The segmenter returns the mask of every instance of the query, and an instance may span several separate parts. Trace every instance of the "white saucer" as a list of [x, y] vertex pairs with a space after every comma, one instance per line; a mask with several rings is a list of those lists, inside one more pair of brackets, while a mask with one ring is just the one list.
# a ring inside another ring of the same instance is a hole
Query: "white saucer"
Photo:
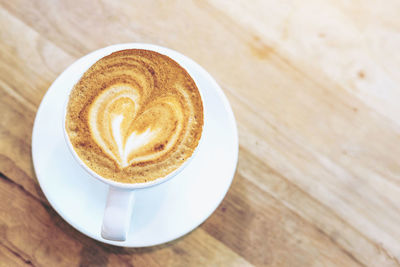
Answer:
[[[157, 245], [179, 238], [194, 229], [210, 216], [223, 199], [232, 181], [238, 159], [238, 138], [235, 120], [230, 106], [224, 94], [213, 78], [195, 62], [179, 53], [165, 48], [146, 44], [124, 44], [111, 46], [94, 52], [78, 60], [64, 71], [51, 86], [42, 101], [35, 119], [32, 138], [32, 150], [33, 162], [38, 181], [47, 199], [60, 216], [79, 231], [88, 236], [102, 242], [114, 245], [128, 247], [141, 247]], [[165, 183], [151, 188], [137, 190], [130, 230], [126, 241], [118, 242], [102, 239], [100, 233], [108, 186], [92, 177], [78, 165], [68, 149], [64, 140], [61, 121], [63, 104], [67, 97], [68, 91], [78, 80], [81, 75], [97, 60], [114, 51], [129, 48], [140, 48], [149, 49], [169, 56], [181, 64], [191, 75], [202, 92], [207, 121], [204, 126], [202, 143], [190, 164], [178, 175]]]

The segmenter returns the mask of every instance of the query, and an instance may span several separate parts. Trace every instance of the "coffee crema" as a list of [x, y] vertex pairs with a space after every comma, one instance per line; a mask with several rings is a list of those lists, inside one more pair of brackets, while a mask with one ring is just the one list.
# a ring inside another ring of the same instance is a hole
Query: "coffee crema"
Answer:
[[166, 56], [152, 51], [139, 49], [131, 49], [115, 52], [99, 60], [87, 70], [71, 91], [67, 108], [65, 124], [66, 130], [73, 148], [81, 160], [91, 169], [102, 177], [125, 183], [141, 183], [164, 177], [181, 166], [192, 154], [197, 146], [202, 133], [203, 123], [203, 107], [200, 94], [192, 78], [178, 63]]

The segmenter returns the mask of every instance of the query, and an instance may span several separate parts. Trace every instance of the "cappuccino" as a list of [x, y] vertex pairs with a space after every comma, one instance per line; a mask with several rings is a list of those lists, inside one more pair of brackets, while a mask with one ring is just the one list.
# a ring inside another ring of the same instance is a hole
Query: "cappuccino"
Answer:
[[192, 78], [178, 63], [166, 56], [153, 51], [138, 49], [131, 49], [116, 52], [99, 60], [86, 71], [70, 93], [65, 120], [65, 127], [72, 146], [76, 153], [86, 166], [101, 176], [118, 182], [129, 183], [142, 183], [164, 177], [178, 168], [192, 155], [198, 144], [202, 133], [203, 123], [203, 107], [200, 94]]

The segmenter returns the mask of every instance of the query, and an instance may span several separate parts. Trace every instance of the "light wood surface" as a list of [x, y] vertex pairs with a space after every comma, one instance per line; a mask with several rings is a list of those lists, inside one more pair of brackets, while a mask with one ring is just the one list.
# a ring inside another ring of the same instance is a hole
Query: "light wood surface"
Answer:
[[[223, 1], [88, 1], [0, 0], [0, 266], [400, 266], [400, 1], [361, 0]], [[158, 44], [177, 50], [197, 61], [215, 77], [228, 97], [237, 119], [240, 138], [239, 164], [232, 186], [224, 200], [212, 216], [197, 229], [179, 240], [157, 247], [138, 249], [124, 249], [101, 244], [79, 233], [58, 216], [49, 204], [40, 189], [32, 167], [31, 150], [31, 132], [36, 111], [45, 92], [57, 76], [73, 61], [91, 51], [112, 44], [125, 42], [141, 42]]]

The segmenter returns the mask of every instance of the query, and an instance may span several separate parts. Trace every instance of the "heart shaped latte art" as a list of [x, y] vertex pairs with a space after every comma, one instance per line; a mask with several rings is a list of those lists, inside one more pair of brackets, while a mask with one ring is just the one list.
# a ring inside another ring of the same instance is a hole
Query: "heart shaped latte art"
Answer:
[[89, 111], [89, 122], [90, 130], [94, 139], [103, 150], [107, 154], [122, 168], [141, 162], [155, 160], [161, 157], [171, 149], [176, 143], [183, 128], [183, 119], [182, 108], [178, 99], [173, 96], [164, 96], [150, 102], [145, 107], [141, 104], [139, 91], [128, 84], [116, 84], [102, 92], [93, 102]]
[[145, 182], [165, 176], [177, 169], [192, 155], [199, 142], [202, 133], [203, 123], [203, 107], [200, 94], [196, 85], [190, 75], [177, 63], [167, 56], [152, 51], [137, 49], [129, 49], [112, 53], [93, 64], [83, 75], [71, 92], [68, 104], [65, 124], [69, 139], [74, 149], [85, 165], [103, 177], [121, 182], [134, 183]]

